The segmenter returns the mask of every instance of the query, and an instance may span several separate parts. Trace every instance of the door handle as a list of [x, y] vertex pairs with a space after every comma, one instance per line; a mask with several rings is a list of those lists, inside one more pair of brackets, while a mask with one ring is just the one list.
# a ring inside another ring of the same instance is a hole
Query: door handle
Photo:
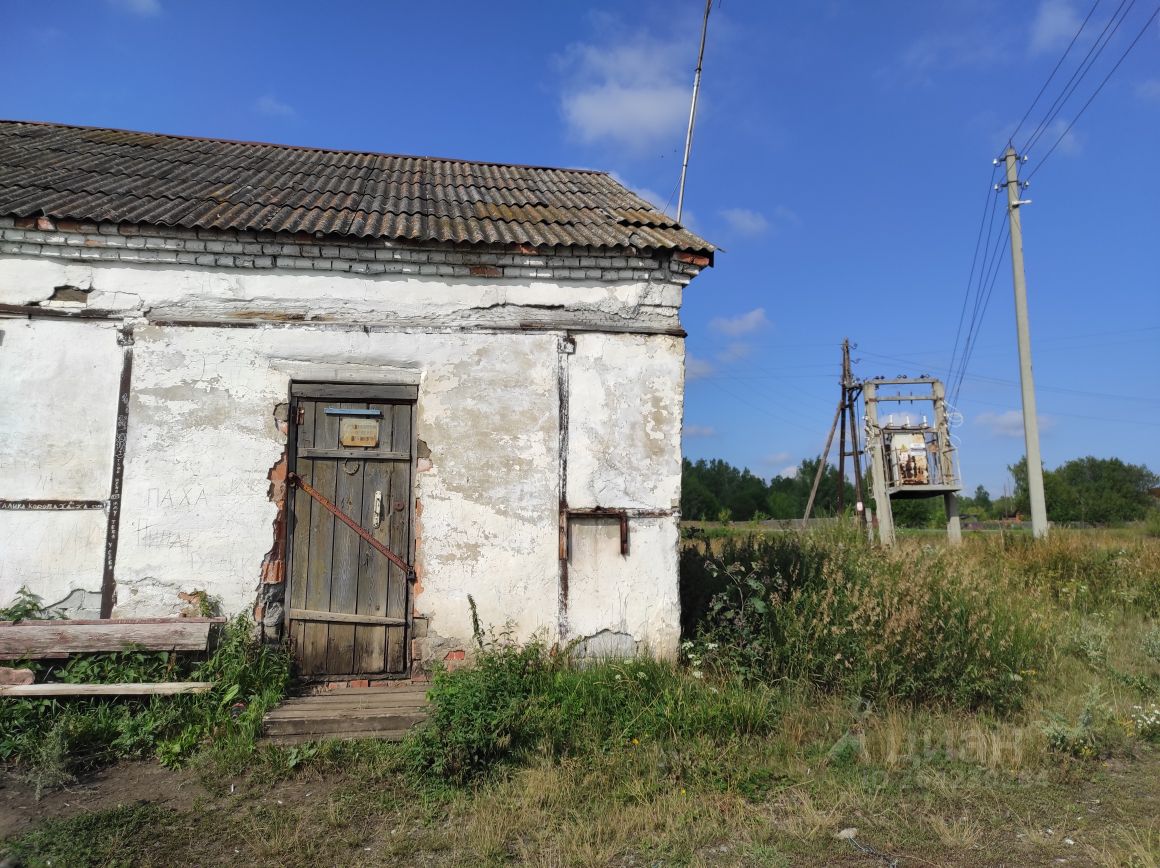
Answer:
[[377, 529], [381, 525], [383, 514], [383, 500], [381, 490], [377, 490], [375, 494], [372, 511], [372, 526]]

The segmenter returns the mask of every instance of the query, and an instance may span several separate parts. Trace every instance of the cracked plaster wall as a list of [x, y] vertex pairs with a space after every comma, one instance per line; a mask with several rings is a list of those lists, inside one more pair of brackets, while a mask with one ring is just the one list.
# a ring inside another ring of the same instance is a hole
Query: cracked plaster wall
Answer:
[[508, 325], [555, 315], [578, 322], [619, 322], [677, 328], [682, 286], [648, 280], [607, 283], [596, 281], [512, 281], [508, 279], [339, 274], [318, 275], [296, 271], [250, 271], [155, 265], [149, 266], [15, 258], [3, 260], [0, 270], [0, 303], [80, 309], [84, 302], [48, 302], [57, 286], [77, 287], [87, 292], [87, 308], [160, 319], [295, 320], [361, 324], [387, 322], [400, 327], [430, 328], [434, 326]]
[[[365, 371], [393, 372], [401, 382], [418, 382], [417, 435], [431, 452], [421, 460], [415, 482], [417, 555], [421, 592], [413, 603], [439, 637], [470, 638], [469, 593], [476, 599], [484, 623], [511, 626], [514, 636], [559, 638], [558, 555], [559, 456], [556, 333], [488, 333], [477, 329], [516, 319], [527, 309], [639, 322], [641, 318], [675, 325], [681, 287], [645, 282], [624, 284], [459, 282], [410, 277], [311, 275], [0, 259], [0, 302], [69, 310], [119, 310], [136, 331], [117, 574], [117, 617], [176, 614], [185, 606], [177, 594], [203, 588], [230, 613], [251, 609], [276, 510], [268, 495], [268, 474], [286, 445], [271, 411], [285, 399], [292, 373], [325, 367], [339, 379], [358, 380]], [[570, 370], [568, 482], [571, 505], [673, 510], [679, 501], [683, 341], [665, 336], [578, 334]], [[76, 489], [54, 488], [23, 467], [18, 495], [5, 484], [0, 497], [107, 497], [120, 355], [113, 322], [8, 319], [0, 328], [22, 336], [0, 345], [0, 364], [15, 373], [0, 383], [6, 409], [36, 402], [36, 414], [21, 413], [22, 451], [44, 472], [57, 475], [64, 460], [49, 436], [51, 408], [65, 405], [92, 426], [77, 436], [69, 455], [91, 471], [91, 484]], [[623, 559], [606, 523], [575, 528], [568, 638], [611, 630], [664, 654], [676, 651], [676, 514], [632, 520], [630, 555]], [[3, 512], [0, 602], [27, 583], [45, 599], [60, 599], [76, 588], [100, 589], [104, 511], [49, 513]], [[295, 324], [243, 329], [154, 325], [149, 318], [215, 318], [226, 312], [297, 309], [333, 323], [394, 322], [399, 332]], [[48, 300], [61, 284], [88, 290], [85, 302]], [[2, 454], [4, 477], [16, 471], [18, 448]], [[463, 331], [423, 332], [423, 327], [460, 327]]]

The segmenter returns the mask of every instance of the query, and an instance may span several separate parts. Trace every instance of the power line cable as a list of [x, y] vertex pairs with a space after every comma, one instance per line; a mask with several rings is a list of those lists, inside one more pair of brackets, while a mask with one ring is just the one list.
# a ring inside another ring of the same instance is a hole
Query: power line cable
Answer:
[[984, 228], [987, 216], [987, 200], [995, 198], [992, 190], [997, 170], [997, 163], [992, 170], [991, 180], [988, 185], [988, 193], [983, 205], [971, 266], [959, 319], [948, 372], [948, 377], [954, 368], [965, 315], [970, 296]]
[[1031, 151], [1048, 129], [1072, 95], [1086, 77], [1138, 0], [1121, 0], [1121, 2], [1081, 62], [1055, 99], [1021, 150], [1021, 154], [1025, 155]]
[[996, 246], [996, 254], [993, 258], [993, 267], [985, 294], [982, 298], [982, 303], [974, 334], [968, 336], [968, 343], [953, 392], [952, 403], [957, 403], [961, 385], [971, 358], [974, 348], [974, 344], [979, 334], [986, 311], [990, 301], [1001, 265], [1005, 258], [1006, 253], [1005, 246], [1010, 237], [1009, 227], [1002, 237], [998, 238]]
[[[1001, 237], [994, 233], [994, 222], [998, 207], [998, 198], [996, 195], [992, 209], [991, 222], [984, 248], [984, 257], [975, 293], [975, 299], [961, 356], [948, 381], [948, 385], [954, 390], [954, 383], [961, 381], [962, 375], [965, 371], [981, 326], [981, 321], [984, 311], [984, 300], [985, 290], [995, 262], [1000, 256]], [[992, 234], [995, 234], [995, 242], [992, 247], [991, 240]]]
[[1057, 73], [1089, 22], [1096, 9], [1103, 0], [1095, 0], [1087, 15], [1073, 36], [1060, 58], [1012, 133], [1008, 139], [1009, 144], [1013, 142], [1020, 130]]
[[1066, 137], [1079, 119], [1099, 94], [1112, 76], [1160, 14], [1160, 6], [1157, 7], [1133, 40], [1078, 112], [1056, 140], [1048, 151], [1028, 176], [1028, 182], [1038, 172]]
[[[992, 197], [990, 219], [987, 225], [986, 237], [982, 244], [983, 258], [977, 273], [973, 272], [964, 303], [964, 308], [973, 294], [974, 300], [967, 326], [966, 335], [962, 348], [964, 354], [971, 339], [971, 335], [975, 328], [981, 302], [982, 288], [989, 270], [992, 253], [991, 243], [998, 206], [998, 198], [993, 189], [996, 168], [993, 168], [991, 193]], [[962, 337], [960, 324], [960, 332], [956, 334], [955, 349], [948, 375], [948, 383], [954, 380], [957, 372], [963, 363], [963, 355], [958, 353], [959, 342]]]

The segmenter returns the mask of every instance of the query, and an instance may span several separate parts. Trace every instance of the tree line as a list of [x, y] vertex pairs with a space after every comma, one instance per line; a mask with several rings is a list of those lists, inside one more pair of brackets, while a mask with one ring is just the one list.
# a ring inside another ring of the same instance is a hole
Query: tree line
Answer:
[[[737, 521], [802, 518], [820, 459], [805, 459], [793, 475], [763, 478], [720, 459], [683, 461], [682, 515], [688, 520]], [[1066, 462], [1053, 470], [1043, 470], [1048, 517], [1055, 522], [1111, 524], [1142, 520], [1158, 507], [1157, 494], [1160, 478], [1145, 466], [1128, 464], [1119, 459], [1088, 456]], [[971, 495], [960, 494], [959, 509], [964, 519], [992, 520], [1025, 517], [1030, 513], [1025, 458], [1008, 468], [1014, 479], [1014, 494], [995, 498], [980, 484]], [[938, 527], [946, 521], [941, 497], [893, 502], [895, 523], [904, 527]], [[818, 517], [838, 514], [838, 468], [828, 464], [823, 472], [812, 513]], [[843, 481], [842, 510], [852, 512], [856, 499], [854, 488], [848, 478]], [[869, 481], [864, 479], [864, 495], [871, 507]]]
[[[686, 458], [683, 463], [681, 510], [683, 517], [690, 520], [739, 521], [802, 518], [813, 482], [821, 459], [805, 459], [792, 476], [775, 476], [768, 481], [752, 473], [748, 468], [740, 469], [721, 459], [691, 461]], [[812, 514], [820, 516], [836, 514], [838, 507], [838, 472], [835, 466], [827, 465], [823, 472]], [[843, 481], [843, 508], [853, 509], [855, 501], [854, 486], [848, 481]]]

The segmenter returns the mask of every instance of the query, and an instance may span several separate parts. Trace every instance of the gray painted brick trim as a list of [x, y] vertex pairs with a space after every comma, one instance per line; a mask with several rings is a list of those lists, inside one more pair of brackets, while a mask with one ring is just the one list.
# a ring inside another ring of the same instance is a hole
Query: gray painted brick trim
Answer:
[[60, 221], [58, 225], [38, 229], [35, 220], [0, 217], [0, 254], [54, 257], [65, 259], [185, 264], [200, 267], [251, 269], [293, 269], [368, 274], [395, 274], [492, 279], [623, 282], [640, 281], [685, 285], [701, 270], [700, 266], [684, 262], [665, 252], [633, 255], [587, 247], [558, 248], [526, 254], [498, 248], [477, 250], [449, 245], [404, 246], [381, 240], [319, 241], [308, 236], [262, 232], [194, 230], [109, 223], [97, 224]]

